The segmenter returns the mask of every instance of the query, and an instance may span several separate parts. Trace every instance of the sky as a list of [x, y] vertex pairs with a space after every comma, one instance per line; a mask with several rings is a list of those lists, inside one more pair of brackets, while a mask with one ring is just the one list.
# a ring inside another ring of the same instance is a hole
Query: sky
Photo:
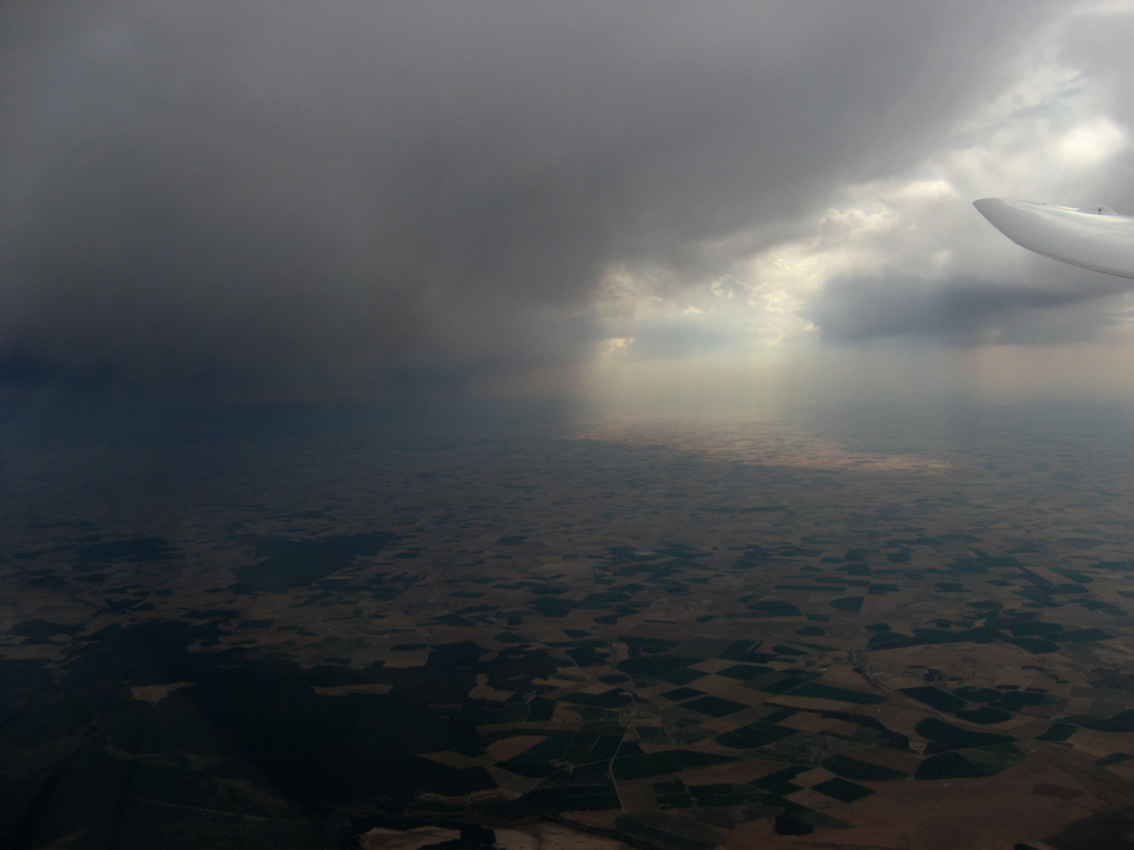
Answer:
[[586, 399], [624, 406], [737, 407], [828, 398], [973, 396], [1134, 399], [1134, 283], [1028, 254], [998, 234], [970, 205], [986, 195], [1134, 211], [1134, 2], [570, 2], [173, 2], [12, 0], [0, 13], [0, 382], [38, 392], [121, 394], [191, 401], [402, 397], [408, 394]]

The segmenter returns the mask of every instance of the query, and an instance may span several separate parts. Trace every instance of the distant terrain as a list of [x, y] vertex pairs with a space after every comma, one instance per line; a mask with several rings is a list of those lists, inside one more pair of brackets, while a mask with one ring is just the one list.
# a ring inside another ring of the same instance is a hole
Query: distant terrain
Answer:
[[416, 847], [455, 841], [454, 847], [716, 847], [1007, 848], [1035, 840], [1063, 850], [1087, 848], [1092, 824], [1134, 801], [1134, 458], [1127, 415], [1067, 411], [1062, 418], [1003, 409], [921, 427], [882, 413], [711, 422], [656, 420], [584, 423], [541, 434], [410, 440], [365, 432], [276, 433], [267, 441], [221, 432], [162, 441], [21, 443], [6, 450], [0, 581], [0, 843], [7, 847]]

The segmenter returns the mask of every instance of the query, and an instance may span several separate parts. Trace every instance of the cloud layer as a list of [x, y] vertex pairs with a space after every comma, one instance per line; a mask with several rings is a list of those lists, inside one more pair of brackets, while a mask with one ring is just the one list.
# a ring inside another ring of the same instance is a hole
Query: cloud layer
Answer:
[[[0, 368], [9, 376], [79, 385], [100, 382], [182, 393], [293, 394], [365, 392], [425, 381], [455, 382], [493, 370], [568, 364], [590, 359], [603, 338], [633, 339], [640, 356], [682, 356], [814, 333], [836, 343], [904, 333], [982, 340], [1021, 313], [1083, 301], [1037, 262], [1015, 257], [968, 207], [969, 195], [1093, 192], [1089, 199], [1134, 212], [1128, 137], [1127, 14], [1068, 16], [1065, 4], [965, 3], [637, 4], [261, 3], [16, 3], [0, 11], [0, 166], [6, 176], [0, 196]], [[1088, 310], [1077, 321], [1082, 334], [1103, 320]]]
[[728, 332], [718, 337], [718, 349], [738, 354], [755, 352], [768, 345], [859, 347], [897, 338], [909, 345], [1051, 344], [1129, 337], [1130, 282], [1076, 269], [1028, 254], [996, 233], [971, 207], [972, 199], [995, 195], [1078, 205], [1101, 203], [1134, 214], [1131, 61], [1120, 46], [1134, 34], [1134, 6], [1128, 3], [1086, 3], [1028, 16], [1033, 28], [1008, 51], [974, 52], [955, 44], [959, 56], [981, 56], [979, 76], [958, 68], [960, 87], [982, 92], [981, 98], [963, 98], [932, 125], [937, 135], [900, 149], [908, 154], [864, 181], [858, 175], [828, 183], [803, 215], [782, 223], [782, 235], [773, 245], [761, 244], [739, 232], [704, 247], [713, 258], [700, 291], [686, 289], [686, 300], [652, 304], [632, 298], [634, 309], [611, 313], [619, 337], [648, 340], [659, 325], [698, 339], [707, 321]]

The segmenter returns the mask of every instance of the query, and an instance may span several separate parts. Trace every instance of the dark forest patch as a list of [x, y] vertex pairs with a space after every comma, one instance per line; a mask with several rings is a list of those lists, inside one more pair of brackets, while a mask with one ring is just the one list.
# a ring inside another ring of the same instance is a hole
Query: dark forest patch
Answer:
[[283, 592], [293, 588], [302, 587], [348, 567], [356, 557], [378, 555], [390, 542], [395, 535], [382, 532], [348, 535], [339, 535], [311, 540], [294, 540], [283, 538], [269, 538], [257, 544], [256, 555], [264, 560], [242, 568], [239, 573], [239, 580], [230, 588], [239, 593], [268, 592]]

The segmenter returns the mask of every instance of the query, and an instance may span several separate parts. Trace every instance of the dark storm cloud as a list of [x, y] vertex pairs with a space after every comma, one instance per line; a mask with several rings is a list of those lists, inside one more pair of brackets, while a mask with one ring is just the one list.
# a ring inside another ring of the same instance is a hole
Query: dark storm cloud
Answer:
[[[805, 313], [832, 343], [852, 343], [903, 336], [926, 336], [957, 344], [973, 344], [990, 341], [1043, 343], [1080, 341], [1091, 338], [1104, 319], [1109, 298], [1130, 291], [1133, 282], [1103, 274], [1058, 266], [1059, 286], [1053, 286], [1041, 277], [1036, 282], [1005, 285], [982, 279], [953, 279], [936, 281], [920, 278], [872, 277], [841, 277], [828, 282], [822, 297], [811, 304]], [[1072, 314], [1054, 325], [1043, 320], [1044, 312], [1070, 308]]]
[[227, 387], [243, 392], [359, 390], [422, 374], [458, 376], [491, 368], [571, 362], [593, 334], [588, 310], [605, 264], [647, 262], [677, 268], [693, 263], [698, 241], [774, 225], [807, 209], [835, 180], [862, 179], [914, 157], [950, 117], [982, 97], [995, 85], [996, 61], [972, 63], [957, 54], [998, 56], [1028, 31], [1016, 4], [679, 4], [389, 3], [16, 3], [0, 11], [0, 296], [0, 362], [9, 374], [182, 390]]

